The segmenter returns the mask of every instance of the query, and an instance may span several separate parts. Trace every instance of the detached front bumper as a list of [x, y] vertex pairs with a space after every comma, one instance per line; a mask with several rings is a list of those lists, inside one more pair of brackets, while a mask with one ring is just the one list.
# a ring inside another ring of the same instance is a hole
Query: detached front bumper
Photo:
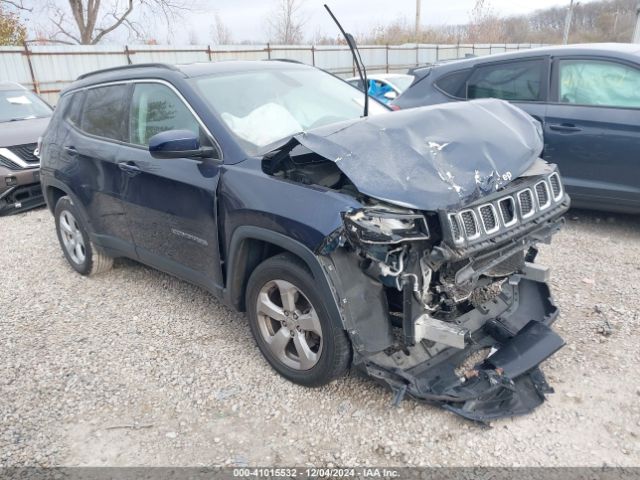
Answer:
[[40, 184], [39, 173], [39, 168], [34, 168], [22, 170], [11, 170], [0, 166], [0, 216], [7, 215], [24, 211], [41, 206], [45, 203], [44, 198]]
[[[513, 293], [517, 306], [488, 321], [480, 328], [472, 333], [465, 349], [448, 348], [436, 356], [409, 368], [393, 367], [377, 363], [375, 356], [364, 360], [362, 365], [368, 374], [391, 387], [396, 396], [395, 401], [399, 403], [406, 394], [427, 403], [437, 404], [452, 412], [474, 421], [485, 422], [496, 418], [516, 416], [528, 413], [543, 403], [546, 393], [552, 392], [539, 366], [564, 345], [564, 340], [549, 327], [559, 313], [551, 299], [547, 284], [521, 278]], [[476, 363], [467, 364], [474, 356], [486, 351]]]

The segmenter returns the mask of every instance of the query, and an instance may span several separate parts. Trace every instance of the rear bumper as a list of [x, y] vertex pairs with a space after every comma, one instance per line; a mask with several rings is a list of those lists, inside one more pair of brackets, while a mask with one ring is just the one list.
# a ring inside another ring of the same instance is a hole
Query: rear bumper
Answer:
[[[520, 299], [516, 308], [486, 322], [482, 328], [473, 333], [465, 349], [448, 348], [436, 356], [409, 369], [383, 367], [372, 361], [365, 360], [364, 366], [368, 374], [391, 387], [395, 393], [397, 403], [406, 395], [430, 403], [439, 405], [452, 412], [474, 421], [485, 422], [497, 418], [517, 416], [528, 413], [544, 402], [546, 393], [553, 392], [539, 367], [541, 363], [561, 348], [565, 342], [549, 327], [559, 313], [553, 303], [546, 283], [520, 279], [517, 295]], [[490, 355], [460, 370], [473, 355], [491, 349]]]
[[16, 213], [40, 206], [45, 203], [39, 180], [39, 168], [35, 168], [22, 170], [11, 170], [4, 167], [0, 167], [0, 216]]

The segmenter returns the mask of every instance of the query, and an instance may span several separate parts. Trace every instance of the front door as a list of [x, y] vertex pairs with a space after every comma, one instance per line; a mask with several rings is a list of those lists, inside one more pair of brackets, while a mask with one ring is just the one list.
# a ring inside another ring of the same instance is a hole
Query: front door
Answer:
[[545, 159], [558, 164], [566, 186], [574, 204], [595, 207], [640, 209], [640, 68], [627, 64], [606, 60], [587, 58], [557, 59], [554, 64], [552, 101], [547, 108], [545, 128]]
[[129, 224], [140, 260], [153, 266], [215, 291], [220, 289], [222, 280], [218, 242], [216, 191], [219, 177], [220, 163], [217, 159], [196, 160], [187, 158], [167, 159], [154, 159], [148, 151], [149, 138], [158, 133], [176, 129], [186, 129], [200, 134], [201, 143], [213, 144], [185, 100], [171, 87], [162, 83], [144, 83], [135, 83], [130, 110], [128, 146], [123, 147], [117, 162], [126, 175], [122, 196]]

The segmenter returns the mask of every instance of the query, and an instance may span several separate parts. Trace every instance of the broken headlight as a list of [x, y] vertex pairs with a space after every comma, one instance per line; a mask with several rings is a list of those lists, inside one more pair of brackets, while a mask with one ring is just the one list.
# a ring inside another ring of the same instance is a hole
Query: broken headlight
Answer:
[[356, 241], [369, 244], [395, 244], [407, 241], [426, 240], [430, 237], [427, 223], [424, 215], [408, 211], [389, 210], [378, 207], [376, 208], [365, 208], [344, 214], [344, 221], [347, 235]]

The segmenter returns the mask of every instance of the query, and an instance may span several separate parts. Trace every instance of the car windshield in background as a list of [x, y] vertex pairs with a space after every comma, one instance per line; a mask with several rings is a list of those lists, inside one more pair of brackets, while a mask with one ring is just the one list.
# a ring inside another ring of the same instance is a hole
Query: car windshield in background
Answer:
[[0, 122], [6, 122], [30, 119], [35, 118], [50, 117], [52, 112], [50, 107], [35, 95], [28, 91], [24, 90], [6, 90], [0, 92]]
[[[193, 82], [209, 104], [220, 116], [230, 130], [238, 137], [246, 142], [251, 154], [255, 154], [261, 147], [303, 131], [341, 121], [359, 118], [363, 113], [364, 96], [361, 91], [329, 74], [313, 69], [302, 69], [296, 68], [288, 70], [253, 71], [194, 78]], [[370, 115], [389, 111], [375, 101], [370, 101], [369, 108]]]

